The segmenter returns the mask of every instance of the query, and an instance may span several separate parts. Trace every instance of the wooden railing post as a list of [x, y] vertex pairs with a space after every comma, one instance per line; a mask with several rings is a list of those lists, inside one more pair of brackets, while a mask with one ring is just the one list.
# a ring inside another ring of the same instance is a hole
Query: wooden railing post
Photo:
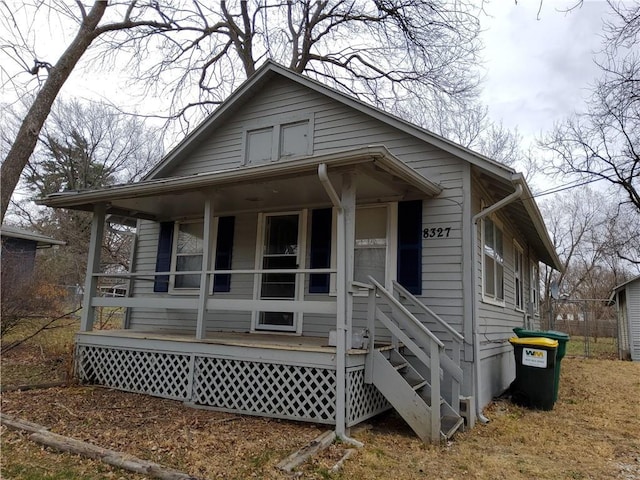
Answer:
[[440, 376], [440, 354], [443, 352], [444, 348], [438, 345], [434, 340], [430, 340], [430, 365], [431, 403], [431, 440], [437, 443], [440, 439], [441, 415], [441, 406], [440, 401], [441, 397]]
[[409, 292], [396, 281], [393, 281], [393, 297], [397, 299], [404, 298], [408, 303], [417, 308], [425, 315], [440, 324], [444, 329], [445, 334], [450, 342], [452, 347], [452, 354], [450, 358], [444, 348], [441, 353], [442, 364], [445, 374], [445, 380], [450, 383], [451, 398], [447, 399], [451, 407], [459, 414], [460, 404], [461, 379], [462, 371], [460, 367], [461, 357], [461, 349], [464, 343], [464, 337], [440, 317], [433, 311], [417, 299], [414, 295]]
[[375, 326], [376, 304], [376, 289], [374, 288], [368, 289], [367, 318], [367, 327], [369, 339], [368, 352], [365, 369], [365, 383], [369, 384], [373, 384], [373, 353], [375, 349]]
[[[450, 404], [456, 413], [460, 414], [460, 402], [461, 386], [460, 382], [456, 380], [452, 375], [451, 377], [451, 400]], [[461, 352], [462, 344], [461, 342], [453, 341], [452, 361], [457, 365], [460, 365], [461, 359]]]

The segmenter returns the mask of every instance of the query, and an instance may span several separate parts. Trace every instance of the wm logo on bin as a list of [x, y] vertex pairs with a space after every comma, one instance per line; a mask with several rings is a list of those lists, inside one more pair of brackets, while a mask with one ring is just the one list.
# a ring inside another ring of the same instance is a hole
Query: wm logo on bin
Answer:
[[531, 350], [525, 349], [525, 355], [533, 357], [542, 358], [544, 357], [544, 352], [539, 350]]

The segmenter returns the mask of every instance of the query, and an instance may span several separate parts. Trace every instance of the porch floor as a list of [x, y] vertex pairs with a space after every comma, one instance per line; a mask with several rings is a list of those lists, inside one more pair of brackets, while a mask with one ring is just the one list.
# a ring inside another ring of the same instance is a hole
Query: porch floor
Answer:
[[[194, 335], [179, 331], [164, 330], [159, 332], [141, 331], [126, 329], [111, 329], [107, 330], [93, 330], [89, 332], [78, 332], [77, 336], [93, 335], [146, 340], [164, 340], [180, 342], [224, 345], [254, 348], [261, 348], [281, 350], [318, 352], [325, 353], [336, 353], [336, 347], [328, 345], [328, 337], [322, 337], [289, 335], [266, 333], [232, 332], [207, 332], [206, 339], [196, 339]], [[367, 353], [367, 349], [349, 349], [348, 353], [352, 355], [363, 355]], [[376, 345], [377, 349], [391, 348], [390, 345]]]

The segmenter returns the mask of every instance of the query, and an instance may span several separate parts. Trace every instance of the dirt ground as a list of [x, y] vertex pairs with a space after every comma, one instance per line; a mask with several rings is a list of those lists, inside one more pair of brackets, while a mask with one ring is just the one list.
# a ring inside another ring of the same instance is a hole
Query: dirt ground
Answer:
[[[338, 443], [297, 469], [296, 477], [312, 479], [337, 478], [469, 479], [639, 479], [640, 472], [640, 365], [620, 361], [565, 358], [562, 365], [560, 397], [553, 411], [546, 412], [527, 410], [503, 400], [494, 401], [484, 412], [491, 422], [458, 435], [446, 445], [424, 445], [397, 415], [385, 414], [353, 430], [352, 436], [366, 444], [336, 474], [330, 469], [343, 455], [348, 446]], [[48, 426], [54, 432], [141, 457], [188, 473], [202, 479], [293, 478], [274, 467], [278, 462], [329, 428], [324, 426], [237, 415], [190, 408], [177, 402], [89, 386], [2, 393], [2, 412]], [[2, 428], [2, 478], [32, 479], [39, 478], [63, 479], [145, 478], [72, 456], [51, 452], [30, 442], [25, 435]]]

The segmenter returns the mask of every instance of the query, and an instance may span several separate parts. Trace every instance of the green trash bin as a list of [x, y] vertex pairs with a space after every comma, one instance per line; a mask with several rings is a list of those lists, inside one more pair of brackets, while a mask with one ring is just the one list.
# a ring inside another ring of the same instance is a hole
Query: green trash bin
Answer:
[[517, 336], [517, 337], [522, 338], [526, 337], [530, 338], [535, 337], [549, 338], [558, 341], [558, 346], [556, 356], [556, 367], [554, 383], [554, 401], [557, 401], [558, 397], [561, 366], [561, 361], [564, 357], [566, 353], [567, 344], [570, 338], [569, 334], [553, 330], [544, 331], [536, 330], [530, 330], [518, 327], [512, 329]]
[[510, 389], [512, 401], [516, 404], [531, 408], [543, 410], [552, 410], [555, 403], [554, 396], [554, 383], [556, 368], [556, 355], [559, 341], [546, 338], [521, 338], [513, 337], [508, 340], [513, 345], [516, 364], [516, 378], [512, 383]]

